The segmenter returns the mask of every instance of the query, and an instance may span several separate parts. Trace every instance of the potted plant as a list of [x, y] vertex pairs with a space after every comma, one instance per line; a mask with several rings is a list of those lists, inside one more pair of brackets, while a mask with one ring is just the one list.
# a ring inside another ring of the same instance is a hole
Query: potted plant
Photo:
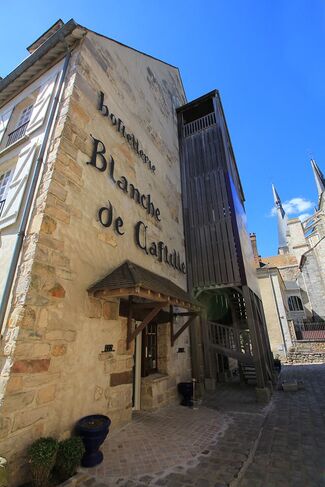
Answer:
[[57, 475], [62, 482], [73, 476], [76, 472], [76, 468], [80, 465], [81, 459], [85, 452], [85, 448], [82, 439], [78, 436], [76, 436], [59, 442], [59, 445], [57, 454], [55, 467], [55, 471]]
[[111, 421], [107, 416], [101, 415], [90, 415], [80, 419], [76, 425], [76, 432], [82, 439], [86, 450], [82, 458], [81, 464], [85, 467], [92, 467], [102, 462], [103, 458], [103, 453], [98, 450], [108, 434]]
[[4, 457], [0, 457], [0, 487], [8, 487], [9, 485], [8, 468], [7, 461]]
[[57, 440], [51, 437], [47, 437], [45, 438], [41, 438], [35, 441], [30, 447], [28, 451], [29, 462], [31, 471], [32, 477], [33, 486], [38, 487], [47, 487], [49, 484], [49, 479], [51, 471], [54, 466], [56, 458], [58, 448], [58, 444]]

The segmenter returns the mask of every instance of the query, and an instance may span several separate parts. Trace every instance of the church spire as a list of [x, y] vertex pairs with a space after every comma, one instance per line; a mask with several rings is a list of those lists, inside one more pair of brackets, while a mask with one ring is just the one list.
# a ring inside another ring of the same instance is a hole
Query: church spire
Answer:
[[325, 178], [320, 169], [316, 163], [314, 159], [311, 159], [311, 163], [317, 188], [319, 199], [321, 195], [325, 190]]
[[278, 232], [279, 246], [279, 253], [284, 253], [287, 249], [287, 216], [284, 210], [279, 196], [276, 190], [274, 185], [272, 183], [272, 188], [275, 206], [277, 213]]

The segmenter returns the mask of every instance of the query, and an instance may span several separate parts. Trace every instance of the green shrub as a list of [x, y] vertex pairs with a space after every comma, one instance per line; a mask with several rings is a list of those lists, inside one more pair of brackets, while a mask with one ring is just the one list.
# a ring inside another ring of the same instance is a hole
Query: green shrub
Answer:
[[48, 437], [46, 438], [41, 438], [35, 441], [30, 447], [28, 451], [29, 461], [33, 484], [36, 487], [46, 487], [49, 483], [49, 479], [51, 471], [55, 463], [57, 453], [58, 449], [58, 442], [54, 438]]
[[81, 438], [77, 436], [61, 441], [59, 445], [56, 462], [55, 469], [61, 481], [67, 480], [69, 478], [76, 472], [76, 468], [80, 465], [81, 459], [85, 451], [85, 448]]

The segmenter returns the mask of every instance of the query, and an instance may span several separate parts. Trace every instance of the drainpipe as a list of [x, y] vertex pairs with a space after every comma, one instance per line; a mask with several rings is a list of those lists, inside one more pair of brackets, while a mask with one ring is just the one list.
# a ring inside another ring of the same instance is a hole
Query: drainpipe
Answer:
[[41, 168], [43, 164], [46, 149], [56, 112], [63, 90], [63, 86], [67, 71], [69, 62], [71, 55], [70, 49], [66, 54], [61, 76], [47, 124], [39, 155], [36, 162], [24, 209], [20, 225], [8, 274], [0, 305], [0, 325], [1, 335], [3, 335], [4, 329], [4, 322], [6, 315], [9, 300], [13, 284], [19, 258], [26, 232], [26, 229], [29, 218]]
[[277, 313], [281, 331], [284, 346], [286, 355], [287, 355], [288, 352], [286, 342], [284, 333], [282, 325], [282, 322], [278, 306], [277, 299], [275, 291], [274, 284], [272, 277], [272, 275], [270, 271], [268, 271], [272, 287], [273, 294], [276, 306]]

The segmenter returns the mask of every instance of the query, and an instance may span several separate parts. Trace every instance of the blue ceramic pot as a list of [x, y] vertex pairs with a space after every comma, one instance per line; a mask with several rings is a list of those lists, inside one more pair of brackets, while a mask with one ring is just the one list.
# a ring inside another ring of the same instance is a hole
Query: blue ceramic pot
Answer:
[[103, 459], [103, 453], [98, 449], [104, 441], [108, 434], [111, 421], [107, 416], [101, 415], [90, 415], [82, 418], [76, 423], [76, 432], [82, 439], [86, 450], [84, 455], [83, 455], [81, 463], [83, 467], [93, 467], [101, 463]]

